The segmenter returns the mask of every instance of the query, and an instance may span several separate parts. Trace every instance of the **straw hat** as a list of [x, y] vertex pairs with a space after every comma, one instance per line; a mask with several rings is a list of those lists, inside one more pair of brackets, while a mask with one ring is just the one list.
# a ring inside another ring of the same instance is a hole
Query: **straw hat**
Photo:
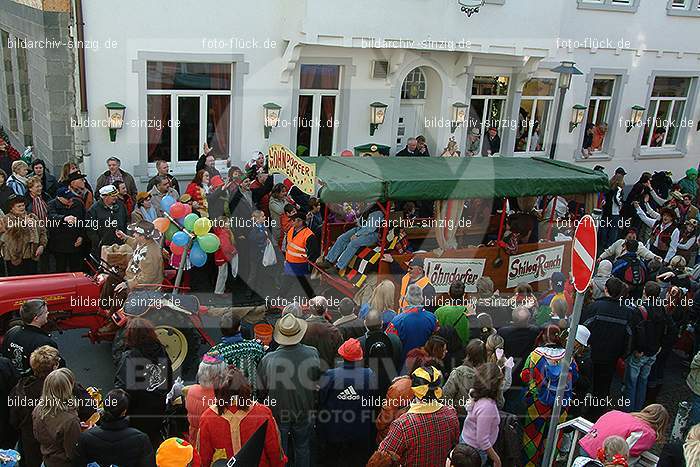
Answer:
[[276, 342], [281, 345], [294, 345], [299, 343], [303, 338], [308, 325], [305, 321], [297, 318], [291, 314], [286, 314], [276, 322], [273, 333], [273, 337]]

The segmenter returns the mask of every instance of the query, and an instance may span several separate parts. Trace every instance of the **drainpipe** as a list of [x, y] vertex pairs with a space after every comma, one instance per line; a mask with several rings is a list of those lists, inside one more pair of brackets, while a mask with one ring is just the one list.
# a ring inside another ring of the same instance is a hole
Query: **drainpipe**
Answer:
[[[86, 85], [85, 60], [85, 48], [82, 46], [77, 47], [79, 80], [80, 108], [81, 113], [85, 113], [88, 111]], [[75, 0], [77, 39], [77, 44], [84, 44], [84, 25], [82, 7], [82, 0]]]

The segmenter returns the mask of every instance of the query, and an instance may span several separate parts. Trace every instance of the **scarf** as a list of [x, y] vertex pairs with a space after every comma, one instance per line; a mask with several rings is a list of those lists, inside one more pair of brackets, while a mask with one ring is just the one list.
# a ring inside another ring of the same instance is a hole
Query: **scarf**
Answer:
[[140, 206], [138, 210], [142, 213], [144, 220], [148, 221], [152, 223], [158, 216], [156, 211], [154, 207], [153, 206], [147, 210], [144, 206]]
[[48, 217], [48, 211], [47, 204], [40, 195], [38, 196], [31, 196], [32, 200], [32, 213], [35, 214], [38, 219], [42, 221], [46, 221]]
[[26, 186], [28, 181], [28, 177], [20, 176], [19, 174], [15, 173], [13, 173], [12, 176], [14, 178], [22, 183], [22, 184]]

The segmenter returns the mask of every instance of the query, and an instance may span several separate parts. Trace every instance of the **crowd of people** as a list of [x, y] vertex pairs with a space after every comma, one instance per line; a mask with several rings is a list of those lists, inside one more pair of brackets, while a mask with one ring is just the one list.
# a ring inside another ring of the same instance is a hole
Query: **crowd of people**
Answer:
[[[562, 403], [560, 422], [581, 415], [595, 424], [575, 446], [565, 434], [556, 440], [560, 456], [575, 451], [578, 465], [627, 465], [651, 448], [661, 453], [663, 465], [700, 465], [700, 354], [694, 329], [700, 329], [700, 287], [692, 271], [698, 247], [697, 170], [691, 169], [675, 184], [667, 174], [644, 174], [624, 197], [624, 168], [618, 168], [598, 203], [601, 224], [598, 261], [575, 336], [575, 354], [567, 373], [564, 400], [555, 400], [573, 304], [572, 279], [559, 271], [549, 278], [549, 289], [538, 296], [529, 284], [518, 284], [512, 296], [501, 295], [487, 275], [478, 279], [475, 293], [467, 293], [464, 282], [453, 281], [445, 298], [436, 293], [419, 255], [412, 259], [396, 281], [384, 280], [358, 302], [319, 295], [310, 282], [311, 263], [321, 256], [320, 237], [325, 218], [319, 201], [287, 183], [275, 183], [260, 152], [244, 168], [232, 167], [223, 177], [205, 148], [194, 177], [186, 186], [171, 175], [167, 161], [156, 162], [157, 173], [142, 192], [117, 158], [108, 158], [106, 171], [91, 185], [75, 164], [66, 164], [57, 180], [42, 161], [13, 161], [10, 175], [0, 172], [0, 248], [7, 276], [83, 270], [86, 255], [102, 256], [102, 247], [126, 243], [136, 252], [126, 265], [124, 281], [112, 283], [106, 294], [123, 299], [140, 284], [160, 284], [167, 266], [176, 267], [184, 260], [172, 252], [152, 224], [163, 214], [162, 199], [168, 195], [214, 221], [221, 246], [202, 267], [183, 266], [191, 290], [230, 297], [233, 278], [242, 277], [248, 299], [301, 295], [309, 301], [292, 301], [283, 306], [233, 307], [220, 315], [221, 340], [203, 354], [194, 381], [181, 382], [150, 320], [130, 318], [124, 333], [124, 349], [115, 363], [113, 388], [102, 395], [85, 381], [83, 387], [62, 357], [58, 344], [42, 329], [48, 320], [47, 303], [38, 299], [23, 303], [20, 312], [21, 323], [4, 334], [0, 363], [2, 400], [1, 448], [19, 451], [22, 465], [207, 465], [227, 459], [255, 459], [251, 465], [541, 466], [555, 402]], [[683, 354], [690, 369], [687, 384], [694, 395], [685, 444], [667, 443], [671, 419], [670, 411], [658, 403], [667, 363]], [[383, 211], [369, 208], [361, 216], [362, 223], [339, 237], [318, 263], [322, 269], [343, 269], [360, 248], [377, 244]], [[537, 222], [522, 222], [523, 213], [509, 216], [503, 248], [529, 241]], [[561, 196], [543, 202], [541, 222], [568, 216], [569, 204]], [[410, 140], [406, 156], [416, 155], [426, 143]], [[264, 340], [255, 329], [262, 324], [272, 327], [271, 339]], [[616, 380], [622, 381], [622, 397], [614, 399]], [[346, 210], [340, 205], [331, 215], [341, 218]], [[277, 260], [265, 259], [270, 244]]]

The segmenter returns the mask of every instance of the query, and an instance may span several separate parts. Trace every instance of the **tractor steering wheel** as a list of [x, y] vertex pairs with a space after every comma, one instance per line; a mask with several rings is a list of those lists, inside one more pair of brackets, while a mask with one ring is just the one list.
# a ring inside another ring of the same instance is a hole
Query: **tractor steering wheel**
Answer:
[[101, 258], [96, 258], [91, 252], [88, 257], [94, 264], [94, 269], [96, 273], [105, 273], [115, 278], [120, 282], [124, 281], [124, 277], [115, 272], [114, 267]]

